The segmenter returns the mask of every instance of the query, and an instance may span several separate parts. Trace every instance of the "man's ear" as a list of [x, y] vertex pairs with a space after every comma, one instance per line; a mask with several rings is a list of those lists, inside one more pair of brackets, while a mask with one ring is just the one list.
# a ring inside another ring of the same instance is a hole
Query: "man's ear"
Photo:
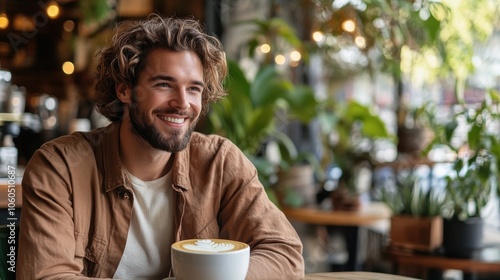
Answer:
[[118, 99], [123, 103], [130, 103], [131, 101], [131, 90], [129, 86], [124, 83], [121, 83], [115, 86], [115, 88], [116, 94]]

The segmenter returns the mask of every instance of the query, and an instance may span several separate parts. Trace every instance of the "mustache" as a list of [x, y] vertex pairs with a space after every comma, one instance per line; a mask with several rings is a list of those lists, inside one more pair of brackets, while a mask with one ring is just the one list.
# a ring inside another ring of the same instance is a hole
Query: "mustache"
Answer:
[[167, 109], [156, 109], [152, 111], [155, 114], [175, 114], [184, 117], [194, 118], [194, 113], [191, 111], [185, 110]]

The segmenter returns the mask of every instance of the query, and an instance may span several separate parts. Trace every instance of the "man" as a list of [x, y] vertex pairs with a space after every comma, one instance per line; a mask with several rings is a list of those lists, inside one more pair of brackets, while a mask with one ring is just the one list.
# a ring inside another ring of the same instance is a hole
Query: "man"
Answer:
[[225, 96], [222, 84], [227, 72], [225, 57], [220, 41], [204, 33], [196, 21], [152, 16], [148, 20], [120, 25], [111, 45], [100, 53], [97, 69], [97, 109], [113, 123], [108, 126], [86, 133], [76, 133], [56, 139], [43, 145], [34, 155], [26, 167], [23, 179], [23, 204], [17, 274], [17, 279], [83, 279], [88, 278], [159, 279], [171, 276], [170, 246], [174, 241], [193, 238], [222, 238], [242, 241], [251, 245], [251, 259], [247, 279], [302, 279], [304, 272], [301, 242], [293, 228], [279, 210], [269, 201], [252, 164], [233, 143], [218, 136], [206, 136], [193, 131], [201, 115], [207, 112], [208, 104]]

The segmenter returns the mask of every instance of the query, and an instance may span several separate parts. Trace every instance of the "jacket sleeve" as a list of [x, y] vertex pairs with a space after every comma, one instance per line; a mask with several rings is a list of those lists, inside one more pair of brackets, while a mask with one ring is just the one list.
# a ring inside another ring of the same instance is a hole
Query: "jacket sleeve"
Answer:
[[56, 154], [42, 147], [35, 153], [26, 167], [22, 182], [22, 208], [18, 254], [18, 266], [16, 270], [16, 279], [20, 280], [53, 279], [90, 279], [82, 275], [83, 267], [83, 256], [77, 256], [75, 248], [75, 237], [72, 204], [72, 190], [70, 186], [70, 176], [64, 161]]
[[258, 179], [258, 175], [254, 166], [236, 146], [229, 144], [224, 166], [223, 184], [226, 192], [223, 196], [219, 217], [222, 236], [227, 236], [232, 239], [241, 240], [249, 244], [251, 248], [251, 256], [249, 269], [246, 280], [264, 280], [284, 279], [288, 280], [303, 279], [304, 275], [304, 260], [302, 254], [302, 243], [297, 233], [285, 216], [268, 198], [263, 186]]

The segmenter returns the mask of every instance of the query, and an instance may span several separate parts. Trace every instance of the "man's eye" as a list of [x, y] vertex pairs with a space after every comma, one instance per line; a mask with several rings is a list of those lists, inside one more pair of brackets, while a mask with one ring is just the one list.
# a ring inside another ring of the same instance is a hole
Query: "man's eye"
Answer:
[[158, 87], [169, 87], [171, 86], [167, 83], [159, 83], [155, 85]]
[[203, 89], [199, 87], [191, 87], [190, 90], [193, 91], [198, 92], [202, 92]]

